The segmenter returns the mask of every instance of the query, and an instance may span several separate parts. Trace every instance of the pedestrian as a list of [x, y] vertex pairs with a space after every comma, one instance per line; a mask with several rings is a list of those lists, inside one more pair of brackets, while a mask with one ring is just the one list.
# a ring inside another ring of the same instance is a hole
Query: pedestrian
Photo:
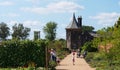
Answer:
[[72, 58], [73, 64], [74, 66], [75, 64], [75, 57]]
[[72, 54], [72, 60], [74, 66], [75, 64], [75, 51], [73, 49]]
[[80, 49], [78, 49], [77, 52], [77, 58], [80, 57]]
[[56, 63], [57, 56], [56, 58], [56, 52], [57, 51], [53, 50], [53, 59]]
[[51, 60], [56, 62], [56, 54], [55, 50], [51, 49], [51, 53], [50, 51], [51, 56]]
[[83, 54], [83, 58], [85, 58], [87, 54], [87, 53], [86, 49]]
[[59, 62], [60, 64], [60, 58], [58, 56], [56, 60], [58, 66], [59, 64], [60, 66]]

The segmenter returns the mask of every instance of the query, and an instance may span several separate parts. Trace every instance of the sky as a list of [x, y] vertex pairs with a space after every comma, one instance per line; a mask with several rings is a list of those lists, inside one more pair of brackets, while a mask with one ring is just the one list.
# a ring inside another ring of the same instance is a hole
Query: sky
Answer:
[[[58, 39], [62, 38], [66, 39], [66, 32], [65, 28], [68, 26], [71, 21], [71, 19], [73, 15], [74, 12], [77, 20], [78, 15], [79, 16], [82, 16], [82, 25], [91, 26], [92, 26], [95, 28], [95, 32], [96, 31], [103, 28], [104, 27], [113, 26], [120, 16], [120, 0], [0, 0], [0, 23], [3, 22], [5, 22], [11, 30], [10, 31], [12, 34], [12, 26], [16, 24], [15, 23], [19, 24], [20, 23], [27, 27], [31, 29], [30, 34], [28, 38], [31, 39], [35, 38], [34, 37], [34, 31], [40, 31], [40, 36], [43, 40], [45, 37], [45, 35], [43, 31], [43, 28], [46, 24], [47, 23], [51, 21], [57, 23], [56, 39]], [[12, 37], [7, 37], [10, 38]]]

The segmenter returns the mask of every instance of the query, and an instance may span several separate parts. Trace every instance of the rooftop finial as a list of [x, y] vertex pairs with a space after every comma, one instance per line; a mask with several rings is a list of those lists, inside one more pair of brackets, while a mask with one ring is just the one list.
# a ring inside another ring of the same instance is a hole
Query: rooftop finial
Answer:
[[75, 12], [73, 12], [73, 16], [75, 16]]
[[73, 14], [73, 21], [75, 18], [75, 11]]

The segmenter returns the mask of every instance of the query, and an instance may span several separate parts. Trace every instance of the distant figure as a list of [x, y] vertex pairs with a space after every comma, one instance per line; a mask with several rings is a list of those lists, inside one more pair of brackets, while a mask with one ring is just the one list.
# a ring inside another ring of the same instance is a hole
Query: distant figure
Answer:
[[83, 58], [85, 58], [87, 54], [87, 51], [84, 51], [83, 56]]
[[72, 51], [72, 57], [73, 65], [75, 65], [75, 51]]
[[58, 65], [60, 65], [59, 62], [60, 64], [60, 59], [61, 58], [57, 57], [56, 61]]
[[80, 57], [80, 49], [78, 49], [77, 52], [77, 58]]
[[51, 56], [51, 60], [56, 62], [56, 54], [55, 50], [51, 49], [51, 53], [50, 51]]

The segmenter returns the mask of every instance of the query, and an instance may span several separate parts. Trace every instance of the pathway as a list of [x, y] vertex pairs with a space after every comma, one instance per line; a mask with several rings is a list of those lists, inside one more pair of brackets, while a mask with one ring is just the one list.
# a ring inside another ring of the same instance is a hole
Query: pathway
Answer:
[[69, 55], [63, 59], [60, 63], [60, 65], [56, 66], [56, 70], [95, 70], [95, 68], [92, 68], [88, 65], [90, 64], [87, 64], [85, 60], [82, 58], [75, 58], [75, 65], [73, 65], [72, 60], [72, 54]]

